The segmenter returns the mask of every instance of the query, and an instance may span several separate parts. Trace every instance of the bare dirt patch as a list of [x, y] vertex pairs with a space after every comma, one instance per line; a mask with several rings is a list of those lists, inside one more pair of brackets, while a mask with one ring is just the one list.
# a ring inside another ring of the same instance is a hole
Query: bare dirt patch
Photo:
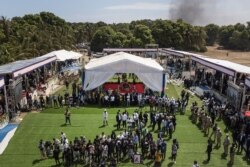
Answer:
[[231, 61], [237, 63], [247, 66], [250, 66], [250, 52], [244, 52], [228, 50], [218, 49], [218, 47], [216, 46], [209, 46], [207, 47], [208, 51], [204, 53], [200, 53], [200, 54], [208, 56], [212, 58], [220, 59], [225, 60]]

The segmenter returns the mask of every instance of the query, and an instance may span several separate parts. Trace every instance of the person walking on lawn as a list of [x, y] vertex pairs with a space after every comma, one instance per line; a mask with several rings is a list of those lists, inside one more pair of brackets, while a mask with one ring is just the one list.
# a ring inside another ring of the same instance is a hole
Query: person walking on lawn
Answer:
[[109, 125], [108, 124], [108, 113], [106, 109], [104, 109], [103, 116], [103, 126]]
[[209, 139], [208, 141], [206, 153], [207, 153], [207, 162], [211, 161], [210, 160], [211, 154], [213, 148], [213, 144], [211, 140]]
[[68, 108], [66, 108], [66, 110], [64, 114], [65, 116], [65, 126], [68, 122], [71, 126], [71, 121], [70, 116], [71, 118], [71, 114]]

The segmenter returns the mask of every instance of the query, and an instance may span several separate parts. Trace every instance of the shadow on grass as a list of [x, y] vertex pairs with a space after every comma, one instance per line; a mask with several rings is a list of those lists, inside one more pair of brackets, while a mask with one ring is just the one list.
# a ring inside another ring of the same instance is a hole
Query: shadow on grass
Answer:
[[227, 164], [227, 167], [232, 167], [233, 165], [233, 163], [232, 165], [229, 161]]
[[62, 127], [66, 127], [68, 125], [64, 123], [64, 124], [59, 125]]
[[105, 126], [106, 125], [103, 125], [99, 126], [99, 128], [104, 128]]
[[148, 167], [148, 166], [152, 166], [152, 165], [154, 162], [154, 160], [150, 160], [150, 161], [144, 164], [147, 166]]
[[56, 165], [52, 165], [49, 167], [59, 167], [63, 165], [61, 164], [56, 164], [58, 165], [54, 164]]
[[249, 166], [250, 164], [250, 159], [249, 159], [245, 156], [241, 158], [244, 160], [242, 161], [246, 161]]
[[123, 163], [127, 163], [131, 162], [131, 159], [129, 158], [127, 158], [120, 161]]
[[174, 165], [174, 162], [169, 162], [171, 163], [167, 163], [169, 164], [166, 166], [171, 167]]
[[214, 149], [218, 149], [217, 150], [221, 147], [217, 145], [216, 145], [215, 144]]
[[221, 155], [221, 159], [227, 159], [227, 155], [223, 153]]
[[64, 124], [61, 124], [60, 127], [66, 127], [70, 128], [79, 127], [85, 127], [80, 125]]
[[33, 160], [32, 165], [35, 165], [47, 159], [35, 159], [37, 160]]
[[204, 164], [204, 165], [209, 163], [209, 161], [205, 160], [201, 163], [203, 164]]

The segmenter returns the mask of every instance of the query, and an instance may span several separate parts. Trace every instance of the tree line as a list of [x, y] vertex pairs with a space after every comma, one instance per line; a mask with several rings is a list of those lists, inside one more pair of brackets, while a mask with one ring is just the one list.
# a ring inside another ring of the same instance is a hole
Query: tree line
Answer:
[[245, 24], [238, 23], [234, 25], [230, 25], [224, 26], [219, 27], [218, 25], [212, 24], [205, 26], [205, 30], [207, 35], [206, 41], [207, 45], [213, 45], [216, 43], [217, 43], [221, 46], [226, 49], [236, 50], [243, 51], [249, 51], [250, 49], [250, 22], [247, 22], [245, 26]]
[[107, 24], [103, 22], [92, 23], [88, 22], [82, 23], [70, 23], [52, 13], [46, 12], [42, 12], [38, 14], [31, 14], [20, 17], [13, 17], [12, 20], [2, 16], [0, 19], [0, 64], [22, 59], [25, 59], [40, 56], [52, 51], [62, 49], [75, 49], [77, 43], [89, 43], [92, 51], [101, 52], [103, 48], [110, 47], [128, 48], [145, 47], [145, 45], [154, 43], [159, 44], [159, 47], [166, 48], [172, 47], [180, 50], [197, 51], [202, 52], [206, 51], [206, 45], [213, 45], [216, 43], [227, 49], [250, 50], [250, 21], [247, 25], [239, 23], [235, 25], [223, 26], [219, 26], [214, 24], [210, 24], [204, 27], [191, 25], [180, 19], [176, 21], [164, 20], [140, 20], [127, 23]]

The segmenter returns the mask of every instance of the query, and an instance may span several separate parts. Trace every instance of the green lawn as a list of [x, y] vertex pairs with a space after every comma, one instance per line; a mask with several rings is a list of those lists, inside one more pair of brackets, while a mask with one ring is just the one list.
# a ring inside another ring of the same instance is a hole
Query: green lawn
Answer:
[[[71, 118], [72, 122], [72, 126], [64, 126], [64, 120], [63, 109], [48, 109], [39, 113], [29, 113], [24, 119], [18, 128], [14, 136], [11, 140], [9, 145], [2, 156], [0, 156], [0, 166], [3, 167], [30, 167], [28, 166], [40, 167], [53, 166], [55, 164], [53, 159], [40, 160], [40, 154], [37, 147], [40, 139], [50, 140], [54, 137], [60, 138], [60, 132], [62, 131], [66, 133], [67, 137], [71, 140], [76, 136], [85, 135], [89, 139], [93, 140], [96, 135], [102, 132], [108, 134], [116, 128], [113, 126], [115, 123], [115, 115], [118, 109], [116, 108], [108, 109], [109, 115], [109, 126], [102, 128], [102, 114], [103, 108], [87, 107], [81, 108], [71, 108], [72, 116]], [[177, 115], [177, 129], [173, 136], [173, 137], [178, 139], [180, 144], [180, 149], [178, 150], [177, 163], [173, 165], [169, 159], [165, 160], [162, 166], [172, 166], [185, 167], [191, 166], [194, 160], [197, 160], [201, 166], [214, 167], [226, 167], [229, 159], [222, 159], [221, 156], [223, 151], [222, 147], [218, 150], [214, 149], [211, 157], [211, 161], [207, 164], [203, 164], [203, 162], [206, 158], [205, 150], [206, 150], [207, 139], [196, 125], [192, 124], [189, 118], [190, 114], [188, 110], [185, 115]], [[168, 96], [177, 98], [179, 93], [183, 88], [171, 85], [168, 85], [167, 92]], [[243, 158], [243, 155], [235, 155], [235, 166], [238, 167], [250, 166]], [[171, 141], [168, 141], [167, 157], [170, 157]], [[118, 166], [136, 166], [130, 163], [122, 163]], [[151, 166], [154, 164], [147, 161], [145, 161], [143, 166], [147, 165]], [[196, 97], [190, 97], [190, 103], [195, 100], [198, 101]], [[218, 122], [220, 127], [223, 129], [225, 128], [222, 122]], [[128, 108], [129, 112], [133, 112], [135, 108]], [[222, 139], [224, 139], [225, 135], [224, 133]]]

